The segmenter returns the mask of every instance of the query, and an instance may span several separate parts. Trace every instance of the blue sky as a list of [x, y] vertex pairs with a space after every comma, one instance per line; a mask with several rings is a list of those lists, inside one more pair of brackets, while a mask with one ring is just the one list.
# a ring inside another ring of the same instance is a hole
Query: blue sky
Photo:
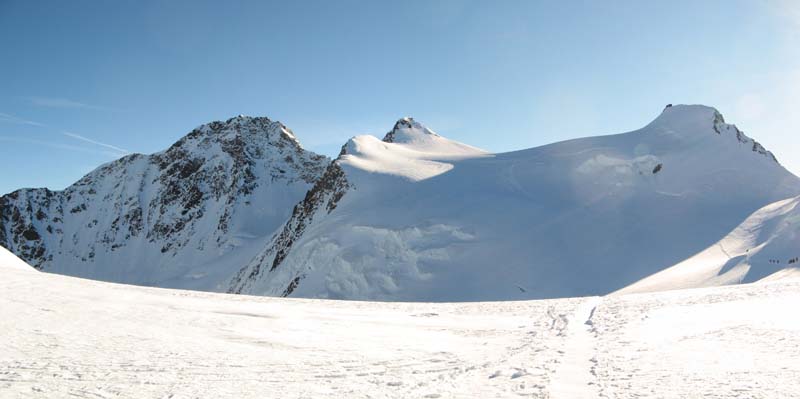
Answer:
[[800, 173], [800, 49], [800, 2], [790, 1], [473, 1], [218, 1], [0, 1], [0, 193], [23, 187], [64, 188], [92, 169], [129, 152], [151, 153], [164, 149], [199, 124], [240, 114], [265, 116], [282, 121], [294, 131], [306, 148], [333, 156], [349, 137], [360, 134], [383, 135], [399, 117], [412, 116], [445, 136], [492, 151], [516, 150], [580, 136], [614, 133], [637, 129], [656, 117], [666, 103], [701, 103], [717, 107], [732, 122], [775, 152], [782, 164]]

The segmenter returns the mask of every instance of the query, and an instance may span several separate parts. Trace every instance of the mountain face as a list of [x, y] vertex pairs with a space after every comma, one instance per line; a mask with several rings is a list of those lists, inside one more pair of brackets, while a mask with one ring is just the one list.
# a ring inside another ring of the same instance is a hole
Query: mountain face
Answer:
[[39, 270], [95, 279], [134, 284], [212, 290], [254, 256], [268, 241], [271, 235], [289, 216], [291, 209], [322, 175], [329, 161], [326, 157], [304, 150], [290, 130], [280, 123], [268, 119], [239, 116], [223, 122], [213, 122], [196, 128], [165, 151], [150, 155], [130, 155], [100, 167], [63, 191], [43, 189], [21, 189], [0, 198], [0, 243]]
[[725, 237], [753, 212], [770, 203], [800, 194], [800, 180], [782, 167], [770, 152], [729, 123], [713, 107], [669, 105], [658, 118], [640, 130], [617, 135], [577, 139], [516, 152], [493, 154], [444, 138], [410, 118], [401, 119], [382, 140], [367, 135], [351, 139], [268, 245], [228, 281], [228, 292], [262, 295], [408, 301], [461, 301], [545, 298], [605, 294], [627, 286], [689, 258]]

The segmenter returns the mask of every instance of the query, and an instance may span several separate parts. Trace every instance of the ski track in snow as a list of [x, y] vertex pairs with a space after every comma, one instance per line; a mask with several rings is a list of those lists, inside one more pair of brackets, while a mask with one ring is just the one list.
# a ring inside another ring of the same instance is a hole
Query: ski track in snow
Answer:
[[594, 297], [585, 301], [567, 320], [565, 352], [554, 374], [550, 387], [552, 398], [572, 398], [577, 399], [598, 397], [598, 391], [592, 386], [596, 384], [594, 380], [595, 340], [592, 318], [601, 298]]
[[532, 301], [470, 303], [388, 303], [264, 298], [118, 285], [5, 267], [0, 263], [3, 278], [0, 282], [0, 398], [187, 398], [210, 397], [253, 398], [496, 398], [519, 397], [546, 398], [787, 398], [800, 396], [800, 320], [793, 314], [800, 302], [800, 282], [785, 282], [635, 295]]

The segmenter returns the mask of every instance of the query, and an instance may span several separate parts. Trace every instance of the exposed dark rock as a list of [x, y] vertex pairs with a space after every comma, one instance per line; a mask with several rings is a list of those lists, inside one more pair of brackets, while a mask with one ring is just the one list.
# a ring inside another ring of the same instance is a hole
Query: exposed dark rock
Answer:
[[[233, 293], [241, 293], [242, 289], [250, 282], [258, 278], [265, 266], [269, 265], [269, 272], [277, 269], [290, 252], [296, 240], [300, 238], [317, 213], [323, 211], [328, 213], [332, 212], [340, 201], [351, 187], [342, 168], [337, 161], [332, 161], [324, 174], [307, 193], [303, 201], [295, 206], [290, 218], [270, 244], [267, 249], [258, 256], [248, 265], [242, 268], [234, 278], [228, 292]], [[294, 285], [287, 289], [290, 294], [295, 288], [298, 281]]]
[[33, 226], [29, 226], [28, 229], [24, 230], [22, 233], [22, 235], [26, 240], [31, 241], [39, 240], [41, 237]]
[[652, 172], [654, 174], [656, 174], [662, 170], [663, 166], [664, 165], [660, 163], [656, 165]]
[[288, 297], [298, 286], [301, 279], [301, 276], [297, 276], [291, 281], [287, 287], [283, 292], [281, 296], [284, 297]]

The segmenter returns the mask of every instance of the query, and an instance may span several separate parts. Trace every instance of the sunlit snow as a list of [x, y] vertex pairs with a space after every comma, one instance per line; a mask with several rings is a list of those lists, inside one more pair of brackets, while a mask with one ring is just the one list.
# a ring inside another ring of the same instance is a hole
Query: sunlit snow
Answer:
[[105, 398], [299, 398], [322, 397], [363, 398], [471, 398], [475, 397], [606, 398], [790, 398], [799, 395], [800, 320], [792, 314], [800, 303], [800, 283], [785, 282], [633, 295], [519, 302], [450, 303], [390, 303], [264, 298], [118, 285], [26, 270], [6, 251], [1, 254], [0, 306], [0, 398], [92, 397]]

